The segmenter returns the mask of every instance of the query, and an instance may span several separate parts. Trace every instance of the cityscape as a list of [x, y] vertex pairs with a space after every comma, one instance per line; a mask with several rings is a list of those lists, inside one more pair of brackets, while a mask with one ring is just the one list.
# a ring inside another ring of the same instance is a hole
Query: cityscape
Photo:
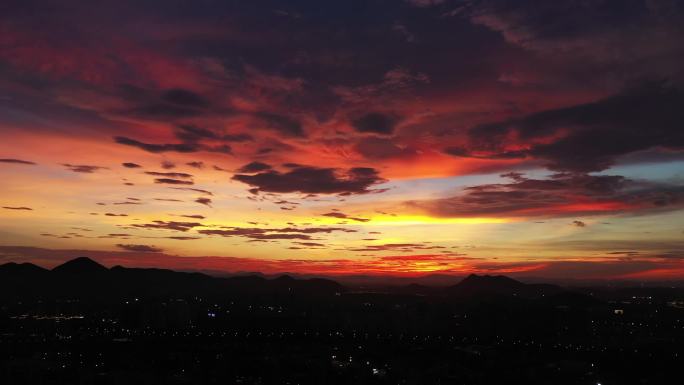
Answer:
[[563, 287], [551, 284], [526, 284], [504, 276], [470, 275], [452, 285], [430, 287], [419, 285], [363, 287], [344, 286], [328, 279], [299, 279], [284, 275], [273, 278], [246, 275], [222, 278], [157, 269], [132, 269], [119, 266], [108, 269], [87, 258], [77, 258], [49, 271], [30, 264], [7, 264], [0, 266], [3, 293], [0, 320], [2, 346], [1, 369], [6, 384], [151, 384], [243, 383], [250, 384], [421, 384], [428, 383], [483, 384], [495, 383], [622, 384], [664, 383], [680, 374], [684, 342], [684, 287]]
[[236, 384], [253, 385], [501, 385], [668, 385], [681, 383], [684, 351], [684, 0], [1, 0], [0, 5], [0, 385]]

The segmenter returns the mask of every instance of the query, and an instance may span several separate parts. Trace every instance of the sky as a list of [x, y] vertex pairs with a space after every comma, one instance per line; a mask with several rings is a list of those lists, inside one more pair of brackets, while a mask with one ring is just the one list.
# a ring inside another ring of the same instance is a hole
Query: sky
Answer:
[[270, 1], [162, 0], [7, 0], [0, 7], [0, 262], [32, 262], [49, 268], [77, 256], [88, 256], [104, 264], [206, 271], [352, 275], [501, 274], [552, 278], [661, 280], [684, 279], [684, 0], [518, 0]]

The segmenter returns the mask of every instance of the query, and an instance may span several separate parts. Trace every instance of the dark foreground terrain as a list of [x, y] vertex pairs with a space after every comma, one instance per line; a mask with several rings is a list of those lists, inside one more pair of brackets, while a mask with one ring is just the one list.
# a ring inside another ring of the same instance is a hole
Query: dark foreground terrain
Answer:
[[684, 350], [684, 292], [678, 288], [567, 289], [552, 285], [527, 285], [505, 277], [471, 276], [447, 288], [432, 288], [415, 285], [374, 291], [346, 288], [328, 279], [300, 280], [285, 276], [274, 279], [255, 277], [213, 278], [209, 276], [152, 269], [105, 268], [87, 259], [77, 259], [50, 271], [31, 265], [6, 264], [0, 267], [0, 384], [519, 384], [680, 384]]

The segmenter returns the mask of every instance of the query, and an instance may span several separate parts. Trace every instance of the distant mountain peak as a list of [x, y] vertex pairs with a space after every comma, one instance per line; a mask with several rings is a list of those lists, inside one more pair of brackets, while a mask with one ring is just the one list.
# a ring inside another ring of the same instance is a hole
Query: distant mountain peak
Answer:
[[43, 268], [31, 263], [20, 263], [10, 262], [5, 264], [0, 265], [0, 271], [5, 271], [15, 273], [35, 273], [37, 272], [40, 273], [48, 271]]
[[467, 295], [480, 294], [513, 294], [526, 286], [526, 285], [509, 277], [501, 275], [483, 275], [471, 274], [458, 283], [446, 289], [453, 294]]
[[457, 285], [466, 284], [472, 284], [476, 283], [481, 284], [498, 284], [523, 285], [523, 283], [509, 277], [502, 275], [483, 275], [471, 274], [464, 279]]
[[274, 279], [277, 281], [283, 282], [287, 282], [296, 281], [296, 279], [290, 275], [286, 274], [284, 274]]
[[67, 273], [77, 273], [81, 274], [96, 273], [107, 271], [108, 269], [104, 266], [87, 257], [78, 257], [62, 264], [54, 268], [52, 271], [56, 272]]
[[447, 292], [452, 295], [464, 297], [516, 296], [520, 298], [538, 298], [543, 296], [560, 292], [561, 288], [555, 285], [541, 284], [527, 284], [503, 275], [483, 275], [471, 274], [460, 282], [447, 288]]

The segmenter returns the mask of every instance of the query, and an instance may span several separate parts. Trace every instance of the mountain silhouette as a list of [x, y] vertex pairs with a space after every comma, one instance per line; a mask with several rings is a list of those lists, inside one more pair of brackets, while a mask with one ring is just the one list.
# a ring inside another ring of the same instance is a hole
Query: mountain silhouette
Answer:
[[290, 275], [286, 274], [285, 274], [275, 278], [276, 281], [284, 283], [287, 283], [295, 281], [295, 278]]
[[283, 276], [273, 279], [268, 279], [258, 276], [214, 277], [200, 273], [181, 272], [163, 269], [149, 268], [130, 268], [115, 266], [110, 269], [88, 258], [81, 257], [69, 261], [50, 270], [44, 269], [35, 265], [11, 263], [0, 265], [0, 297], [6, 298], [37, 297], [48, 298], [73, 297], [116, 300], [133, 296], [166, 297], [170, 296], [187, 297], [197, 296], [214, 297], [253, 297], [276, 296], [316, 297], [327, 296], [344, 291], [344, 287], [336, 282], [325, 279], [296, 279], [289, 276]]
[[94, 273], [97, 274], [105, 272], [109, 270], [104, 266], [87, 257], [80, 257], [75, 259], [68, 261], [52, 269], [52, 271], [56, 273], [67, 274], [90, 274]]
[[457, 297], [474, 298], [507, 296], [525, 298], [537, 298], [561, 292], [562, 290], [559, 286], [547, 284], [526, 284], [506, 276], [498, 275], [496, 276], [471, 274], [460, 282], [445, 289], [449, 296]]
[[14, 274], [22, 275], [23, 274], [27, 275], [32, 274], [40, 274], [47, 273], [48, 270], [38, 266], [31, 263], [17, 263], [12, 262], [0, 265], [0, 274], [5, 274], [9, 275]]
[[491, 290], [513, 290], [524, 286], [525, 284], [508, 277], [500, 275], [496, 276], [471, 274], [453, 287], [462, 290], [470, 291]]
[[10, 262], [0, 266], [0, 298], [4, 298], [22, 296], [28, 296], [32, 297], [37, 295], [44, 290], [44, 286], [51, 272], [48, 270], [30, 263], [18, 263]]
[[[186, 297], [201, 296], [213, 298], [258, 298], [323, 297], [346, 291], [345, 287], [334, 281], [323, 278], [298, 279], [290, 275], [282, 275], [272, 278], [255, 275], [217, 277], [195, 272], [183, 272], [154, 268], [129, 268], [117, 265], [110, 269], [87, 257], [80, 257], [66, 262], [50, 270], [28, 263], [8, 263], [0, 266], [0, 297], [7, 298], [35, 297], [48, 298], [73, 297], [116, 300], [136, 296], [163, 297]], [[393, 293], [407, 295], [436, 295], [465, 300], [477, 300], [499, 298], [542, 299], [565, 291], [558, 286], [547, 284], [526, 284], [509, 277], [471, 274], [458, 283], [444, 289], [416, 284], [389, 289]], [[588, 299], [559, 297], [555, 301], [580, 301]]]

